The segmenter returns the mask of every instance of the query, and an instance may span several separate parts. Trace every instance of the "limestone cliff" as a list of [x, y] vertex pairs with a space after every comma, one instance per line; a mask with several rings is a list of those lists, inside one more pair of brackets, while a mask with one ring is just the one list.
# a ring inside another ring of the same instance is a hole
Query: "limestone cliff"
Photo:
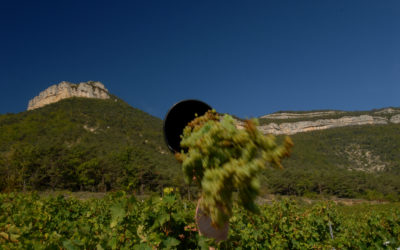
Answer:
[[327, 111], [311, 112], [303, 113], [291, 113], [283, 112], [271, 114], [260, 117], [260, 118], [277, 119], [298, 119], [300, 118], [305, 119], [309, 118], [318, 117], [329, 115], [345, 113], [341, 111], [335, 111], [331, 110], [333, 111]]
[[[387, 108], [375, 112], [371, 111], [370, 114], [352, 116], [351, 112], [333, 111], [312, 112], [304, 113], [279, 113], [263, 116], [260, 118], [265, 118], [278, 120], [282, 120], [283, 122], [278, 124], [274, 122], [259, 126], [260, 131], [266, 134], [287, 134], [287, 135], [310, 131], [321, 130], [338, 127], [361, 125], [373, 125], [393, 123], [400, 123], [400, 109]], [[343, 115], [342, 117], [334, 119], [325, 119], [321, 117], [330, 115]], [[285, 119], [302, 119], [302, 121], [288, 122], [284, 122]], [[322, 118], [315, 121], [314, 117], [320, 117]], [[308, 122], [307, 119], [311, 119]]]
[[396, 114], [398, 115], [395, 115], [390, 118], [390, 122], [393, 123], [400, 123], [400, 114]]
[[344, 117], [337, 119], [322, 119], [314, 121], [301, 121], [297, 122], [276, 124], [277, 123], [271, 123], [267, 125], [259, 126], [260, 131], [266, 134], [289, 134], [287, 135], [304, 132], [327, 129], [331, 128], [348, 126], [361, 125], [386, 124], [389, 123], [387, 119], [383, 117], [379, 117], [367, 115], [360, 115], [362, 116], [350, 117]]
[[62, 81], [61, 83], [51, 86], [29, 101], [28, 110], [31, 110], [42, 107], [48, 104], [54, 103], [66, 98], [74, 97], [97, 98], [102, 99], [106, 99], [110, 98], [108, 90], [105, 87], [101, 82], [94, 81], [84, 82], [77, 84], [69, 83], [71, 82]]

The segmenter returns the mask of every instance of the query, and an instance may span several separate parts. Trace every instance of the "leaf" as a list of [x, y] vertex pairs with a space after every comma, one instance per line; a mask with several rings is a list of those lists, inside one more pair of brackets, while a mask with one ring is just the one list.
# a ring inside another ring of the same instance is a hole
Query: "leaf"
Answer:
[[160, 225], [158, 226], [162, 226], [165, 223], [170, 220], [170, 215], [166, 213], [164, 213], [160, 215], [157, 218], [157, 223]]
[[119, 205], [117, 205], [110, 208], [111, 214], [111, 220], [110, 227], [113, 228], [119, 223], [122, 221], [126, 214], [124, 208], [123, 208]]
[[0, 236], [7, 240], [9, 239], [9, 238], [8, 234], [4, 232], [0, 232]]
[[152, 248], [148, 245], [144, 243], [139, 244], [141, 245], [136, 245], [132, 248], [135, 250], [152, 250]]
[[173, 247], [174, 247], [180, 244], [180, 241], [172, 237], [169, 237], [163, 241], [163, 244], [165, 248], [170, 249]]
[[110, 241], [109, 240], [108, 244], [112, 249], [116, 249], [117, 245], [117, 241], [116, 237], [112, 237]]
[[18, 242], [18, 237], [19, 239], [20, 235], [14, 234], [10, 234], [10, 241], [14, 242]]
[[78, 250], [79, 248], [72, 243], [71, 240], [65, 240], [67, 241], [63, 241], [63, 247], [68, 250]]
[[167, 195], [169, 196], [164, 196], [164, 197], [163, 201], [167, 204], [169, 205], [173, 205], [173, 204], [175, 200], [175, 196], [173, 195]]
[[198, 247], [199, 245], [202, 250], [206, 250], [209, 249], [209, 244], [207, 242], [205, 237], [204, 236], [200, 236], [198, 240]]

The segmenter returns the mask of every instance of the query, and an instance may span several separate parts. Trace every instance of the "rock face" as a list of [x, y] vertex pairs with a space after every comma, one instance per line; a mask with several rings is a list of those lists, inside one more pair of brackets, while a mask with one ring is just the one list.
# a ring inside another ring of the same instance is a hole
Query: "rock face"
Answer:
[[400, 123], [400, 114], [399, 114], [392, 116], [390, 120], [391, 123]]
[[347, 116], [337, 119], [322, 119], [314, 121], [303, 121], [288, 123], [284, 123], [280, 124], [272, 123], [265, 125], [259, 126], [259, 130], [266, 134], [287, 134], [287, 135], [304, 132], [327, 129], [337, 127], [360, 125], [386, 124], [388, 123], [387, 118], [375, 116], [366, 115], [362, 115], [353, 117]]
[[40, 94], [29, 101], [28, 108], [27, 110], [31, 110], [42, 107], [48, 104], [54, 103], [66, 98], [75, 97], [95, 98], [102, 99], [106, 99], [110, 98], [108, 90], [105, 87], [101, 82], [94, 81], [84, 82], [77, 84], [70, 83], [70, 82], [63, 81], [57, 85], [53, 85], [48, 88], [40, 93]]
[[320, 111], [318, 112], [310, 112], [302, 114], [303, 113], [286, 113], [284, 112], [271, 114], [260, 117], [260, 118], [277, 119], [296, 119], [301, 118], [305, 119], [310, 118], [323, 116], [337, 114], [343, 113], [345, 112], [337, 111]]
[[[360, 115], [359, 112], [355, 112], [352, 116], [352, 112], [338, 111], [331, 110], [325, 111], [301, 112], [282, 112], [266, 115], [259, 118], [272, 119], [271, 123], [259, 126], [259, 130], [266, 134], [285, 134], [289, 135], [298, 133], [339, 127], [361, 125], [370, 125], [387, 124], [392, 123], [396, 124], [400, 123], [400, 108], [387, 108], [374, 111], [364, 111], [365, 114]], [[238, 127], [243, 127], [242, 122], [238, 121]], [[339, 118], [329, 118], [329, 116], [337, 117]], [[294, 121], [289, 121], [292, 119], [297, 119]], [[285, 120], [289, 120], [286, 123]]]

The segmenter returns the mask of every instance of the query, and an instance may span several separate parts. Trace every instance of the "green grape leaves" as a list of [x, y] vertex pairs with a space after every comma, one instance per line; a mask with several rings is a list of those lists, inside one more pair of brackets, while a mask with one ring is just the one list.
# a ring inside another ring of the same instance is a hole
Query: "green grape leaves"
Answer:
[[[13, 194], [0, 194], [0, 249], [169, 249], [208, 249], [209, 240], [199, 235], [194, 222], [195, 203], [183, 200], [177, 193], [162, 197], [152, 197], [139, 202], [131, 195], [110, 194], [101, 199], [80, 200], [73, 198], [48, 198], [28, 193]], [[294, 200], [282, 199], [271, 204], [259, 204], [260, 213], [256, 216], [233, 204], [233, 215], [229, 221], [230, 232], [228, 238], [214, 246], [220, 249], [333, 249], [395, 249], [400, 247], [400, 203], [374, 204], [359, 204], [351, 206], [338, 205], [328, 201], [307, 204]], [[113, 218], [119, 218], [116, 226], [111, 228], [110, 224]], [[163, 216], [169, 214], [169, 218]]]

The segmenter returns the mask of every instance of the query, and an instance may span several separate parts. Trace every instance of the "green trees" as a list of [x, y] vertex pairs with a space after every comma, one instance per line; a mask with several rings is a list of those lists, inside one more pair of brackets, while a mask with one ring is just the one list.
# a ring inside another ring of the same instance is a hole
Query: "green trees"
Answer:
[[[295, 134], [291, 136], [295, 145], [291, 157], [283, 161], [285, 169], [278, 171], [265, 171], [265, 184], [269, 192], [288, 195], [324, 195], [351, 198], [371, 198], [370, 191], [374, 190], [376, 198], [388, 200], [400, 200], [400, 182], [398, 182], [400, 167], [397, 160], [400, 156], [400, 124], [388, 124], [390, 125], [359, 126], [339, 128]], [[384, 166], [383, 170], [377, 171], [373, 169], [377, 166]]]
[[0, 191], [58, 189], [98, 191], [108, 191], [114, 189], [129, 189], [138, 192], [150, 191], [159, 193], [162, 188], [159, 180], [181, 179], [175, 183], [182, 185], [182, 179], [179, 174], [179, 166], [173, 156], [166, 153], [167, 149], [163, 142], [161, 128], [161, 120], [131, 107], [118, 98], [114, 97], [109, 100], [103, 100], [80, 98], [66, 99], [42, 108], [17, 114], [0, 115]]
[[[0, 115], [0, 191], [57, 189], [106, 191], [120, 189], [125, 189], [135, 192], [161, 192], [163, 186], [176, 186], [187, 195], [197, 194], [196, 187], [192, 186], [188, 189], [181, 174], [181, 167], [164, 145], [161, 120], [131, 107], [115, 96], [108, 100], [77, 98], [66, 99], [39, 109], [21, 113]], [[376, 197], [388, 200], [400, 200], [400, 124], [383, 125], [339, 128], [292, 135], [291, 137], [295, 145], [291, 157], [283, 161], [284, 170], [264, 172], [265, 179], [261, 184], [264, 189], [272, 193], [292, 195], [335, 195], [341, 197], [350, 197], [367, 198]], [[373, 172], [368, 168], [385, 165], [384, 170]], [[365, 171], [356, 170], [365, 166]], [[373, 157], [367, 159], [367, 153]]]

